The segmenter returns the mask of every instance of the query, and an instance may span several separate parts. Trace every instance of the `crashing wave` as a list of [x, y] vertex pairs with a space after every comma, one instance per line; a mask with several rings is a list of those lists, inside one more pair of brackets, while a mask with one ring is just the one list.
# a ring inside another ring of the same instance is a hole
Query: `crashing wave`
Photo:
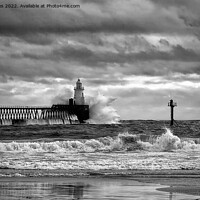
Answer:
[[91, 124], [114, 124], [119, 123], [120, 117], [115, 109], [114, 109], [111, 104], [116, 100], [113, 98], [104, 96], [100, 94], [99, 94], [94, 98], [95, 97], [90, 97], [88, 101], [89, 101], [90, 109], [90, 119], [87, 121]]
[[163, 151], [186, 150], [200, 150], [200, 144], [196, 144], [194, 140], [185, 141], [174, 135], [170, 130], [171, 129], [166, 129], [165, 133], [153, 140], [152, 140], [151, 136], [147, 136], [144, 139], [144, 135], [134, 135], [127, 132], [121, 133], [116, 137], [112, 138], [113, 137], [104, 137], [96, 139], [84, 140], [63, 141], [45, 142], [38, 141], [36, 142], [18, 142], [14, 141], [9, 143], [0, 143], [0, 152], [15, 151], [21, 151], [30, 152], [34, 151], [43, 152], [82, 152], [115, 151], [133, 151], [137, 150], [156, 151]]

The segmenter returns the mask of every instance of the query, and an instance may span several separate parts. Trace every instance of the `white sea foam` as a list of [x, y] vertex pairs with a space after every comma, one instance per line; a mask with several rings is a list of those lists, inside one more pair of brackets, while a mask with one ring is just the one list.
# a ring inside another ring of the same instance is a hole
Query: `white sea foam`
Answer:
[[123, 144], [122, 144], [120, 139], [105, 138], [105, 142], [103, 141], [104, 139], [99, 140], [91, 139], [93, 140], [77, 141], [79, 140], [71, 141], [66, 141], [46, 142], [14, 142], [14, 141], [10, 143], [0, 143], [0, 151], [3, 152], [9, 152], [7, 151], [14, 152], [64, 152], [88, 152], [107, 151], [111, 151], [122, 150], [123, 148]]
[[174, 169], [200, 169], [200, 144], [196, 144], [193, 139], [188, 140], [181, 139], [173, 134], [169, 129], [166, 129], [165, 133], [153, 140], [149, 136], [149, 142], [147, 138], [142, 141], [143, 137], [140, 135], [134, 135], [127, 132], [119, 134], [117, 137], [104, 137], [96, 139], [65, 141], [43, 142], [39, 141], [35, 142], [20, 142], [0, 143], [1, 159], [0, 168], [31, 169], [47, 169], [84, 170], [102, 170], [110, 169], [114, 170], [143, 169], [151, 170]]
[[88, 97], [88, 102], [90, 106], [90, 118], [88, 121], [89, 123], [94, 124], [106, 124], [119, 123], [120, 117], [115, 109], [114, 109], [111, 104], [116, 100], [113, 98], [104, 96], [99, 93], [96, 97]]
[[139, 141], [139, 142], [142, 146], [144, 149], [152, 151], [166, 151], [183, 150], [200, 150], [200, 144], [196, 144], [194, 140], [191, 139], [186, 141], [187, 140], [182, 140], [177, 136], [174, 135], [171, 131], [171, 130], [166, 128], [165, 131], [165, 133], [158, 137], [157, 137], [156, 141], [152, 144], [148, 142]]
[[170, 130], [171, 129], [166, 129], [165, 135], [164, 133], [162, 136], [158, 137], [155, 144], [154, 145], [155, 148], [160, 150], [161, 151], [168, 151], [176, 149], [181, 148], [181, 139], [178, 137], [174, 135], [173, 134]]
[[160, 152], [164, 151], [187, 150], [187, 151], [192, 150], [200, 150], [200, 144], [196, 144], [194, 140], [185, 141], [174, 135], [169, 129], [165, 129], [167, 131], [157, 138], [153, 144], [148, 141], [142, 141], [140, 135], [134, 135], [127, 132], [119, 134], [118, 136], [113, 138], [111, 137], [104, 137], [96, 139], [84, 140], [64, 141], [44, 142], [40, 141], [34, 142], [19, 142], [15, 141], [8, 143], [0, 143], [0, 152], [13, 151], [22, 151], [29, 152], [33, 151], [42, 152], [89, 152], [110, 151], [108, 152], [115, 151], [129, 151], [142, 150]]

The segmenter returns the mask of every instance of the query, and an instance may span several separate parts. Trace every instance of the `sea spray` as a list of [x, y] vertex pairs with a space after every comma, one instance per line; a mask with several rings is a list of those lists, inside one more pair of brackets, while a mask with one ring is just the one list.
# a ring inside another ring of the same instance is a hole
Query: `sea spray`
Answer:
[[99, 93], [96, 97], [92, 97], [88, 98], [88, 102], [90, 106], [90, 118], [88, 121], [89, 123], [94, 124], [106, 124], [119, 123], [120, 117], [117, 113], [117, 111], [110, 105], [116, 100], [113, 98], [104, 96]]
[[168, 151], [175, 150], [181, 148], [181, 139], [177, 136], [173, 135], [173, 134], [170, 129], [166, 128], [165, 131], [165, 133], [161, 135], [161, 136], [157, 138], [156, 143], [155, 142], [154, 147], [160, 151]]
[[161, 152], [166, 151], [185, 150], [191, 151], [196, 150], [200, 150], [200, 144], [196, 144], [194, 140], [190, 139], [190, 140], [181, 139], [177, 136], [173, 134], [171, 130], [167, 128], [165, 128], [165, 134], [164, 132], [161, 136], [157, 136], [155, 142], [151, 143], [147, 141], [144, 142], [140, 140], [140, 141], [137, 142], [140, 143], [143, 149], [149, 151]]

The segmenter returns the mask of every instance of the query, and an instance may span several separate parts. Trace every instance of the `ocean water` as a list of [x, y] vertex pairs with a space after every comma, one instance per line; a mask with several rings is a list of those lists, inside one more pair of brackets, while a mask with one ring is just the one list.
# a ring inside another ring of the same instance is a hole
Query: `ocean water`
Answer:
[[[29, 188], [26, 192], [31, 193], [33, 199], [50, 199], [46, 193], [41, 197], [33, 198], [30, 187], [35, 191], [48, 191], [60, 184], [61, 188], [66, 186], [69, 191], [70, 181], [64, 179], [57, 182], [41, 181], [32, 182], [30, 178], [49, 177], [82, 177], [129, 176], [139, 172], [144, 173], [162, 174], [162, 172], [181, 171], [185, 174], [200, 170], [200, 142], [199, 121], [177, 121], [175, 126], [170, 129], [168, 121], [122, 121], [118, 124], [94, 124], [72, 125], [40, 125], [18, 126], [0, 126], [0, 187], [4, 195], [3, 199], [9, 199], [9, 195], [4, 191], [11, 190], [15, 195], [11, 198], [15, 199], [18, 190], [15, 188], [21, 188], [24, 183]], [[90, 192], [82, 199], [146, 199], [145, 195], [137, 198], [133, 196], [131, 189], [126, 184], [130, 184], [130, 181], [122, 183], [118, 181], [114, 183], [110, 179], [111, 190], [107, 191], [106, 181], [88, 183], [89, 179], [86, 181], [81, 181], [81, 184], [92, 185], [91, 190], [86, 187]], [[169, 199], [167, 192], [156, 191], [157, 185], [147, 185], [146, 188], [151, 188], [152, 194], [157, 197], [148, 199]], [[118, 197], [109, 197], [111, 191], [118, 191], [119, 185], [123, 189], [119, 192]], [[97, 189], [93, 189], [99, 184], [98, 189], [104, 192], [105, 198], [97, 196]], [[74, 191], [79, 181], [71, 179]], [[63, 197], [57, 199], [73, 199], [67, 192]], [[170, 199], [190, 199], [185, 196], [178, 196]], [[12, 180], [16, 178], [26, 178], [21, 182]], [[123, 187], [119, 184], [125, 184], [127, 187]], [[7, 190], [3, 187], [7, 184]], [[135, 191], [143, 191], [139, 188]], [[21, 199], [26, 198], [22, 195]], [[131, 183], [137, 185], [140, 183]], [[10, 177], [12, 181], [8, 181]]]

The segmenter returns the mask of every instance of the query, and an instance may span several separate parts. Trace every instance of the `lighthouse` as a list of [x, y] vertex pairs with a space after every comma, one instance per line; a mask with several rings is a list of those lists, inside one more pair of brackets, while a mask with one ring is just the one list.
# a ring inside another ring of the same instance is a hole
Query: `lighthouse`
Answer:
[[85, 105], [84, 92], [83, 94], [84, 88], [85, 87], [83, 87], [81, 82], [79, 78], [78, 81], [76, 83], [76, 87], [74, 89], [74, 99], [75, 105]]

